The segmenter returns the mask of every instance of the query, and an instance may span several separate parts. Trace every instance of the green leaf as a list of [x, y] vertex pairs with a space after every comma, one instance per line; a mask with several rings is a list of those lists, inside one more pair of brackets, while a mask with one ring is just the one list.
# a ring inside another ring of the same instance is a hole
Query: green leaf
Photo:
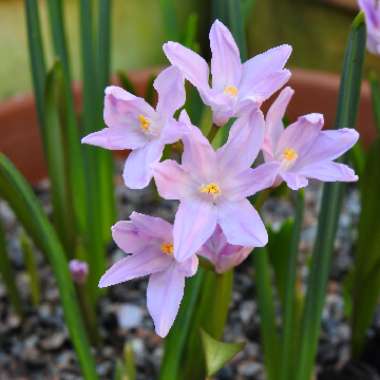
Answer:
[[67, 253], [72, 257], [75, 249], [75, 228], [76, 226], [74, 216], [73, 205], [69, 187], [68, 176], [69, 169], [65, 160], [65, 144], [62, 137], [62, 124], [61, 116], [64, 113], [61, 107], [64, 103], [63, 98], [64, 94], [63, 83], [63, 72], [62, 67], [59, 62], [56, 62], [47, 77], [44, 101], [44, 122], [46, 126], [45, 135], [45, 150], [51, 187], [54, 223]]
[[39, 15], [38, 2], [37, 0], [24, 0], [25, 7], [29, 55], [36, 105], [39, 122], [42, 134], [42, 139], [44, 139], [44, 125], [43, 121], [44, 109], [43, 111], [45, 81], [46, 69], [44, 51], [41, 34], [40, 19]]
[[[343, 183], [326, 183], [324, 187], [319, 217], [317, 234], [313, 252], [313, 258], [311, 264], [301, 330], [301, 336], [299, 344], [299, 351], [297, 357], [297, 367], [296, 380], [305, 380], [311, 377], [319, 337], [321, 316], [323, 307], [331, 260], [340, 212], [344, 187]], [[339, 97], [335, 127], [338, 128], [355, 126], [360, 94], [361, 82], [366, 40], [366, 33], [363, 13], [360, 13], [353, 22], [345, 55], [340, 87]]]
[[222, 368], [235, 356], [241, 351], [242, 351], [245, 345], [245, 342], [235, 343], [227, 343], [219, 341], [215, 339], [208, 334], [203, 330], [201, 331], [202, 342], [206, 360], [207, 373], [208, 377], [213, 375]]
[[7, 250], [5, 235], [3, 228], [2, 223], [0, 223], [0, 274], [6, 288], [7, 293], [10, 301], [15, 311], [19, 316], [23, 317], [23, 310], [21, 297], [16, 283], [16, 277], [13, 270], [12, 264], [9, 258]]
[[124, 360], [125, 376], [125, 380], [136, 380], [137, 373], [136, 372], [136, 366], [133, 348], [130, 344], [126, 344], [124, 348]]
[[192, 317], [190, 331], [191, 332], [188, 338], [188, 345], [183, 357], [184, 357], [183, 365], [180, 377], [186, 380], [205, 378], [206, 364], [202, 353], [199, 348], [201, 344], [201, 339], [200, 330], [201, 328], [216, 339], [220, 339], [222, 336], [227, 317], [229, 305], [231, 301], [232, 288], [233, 282], [233, 270], [222, 274], [217, 274], [211, 271], [206, 271], [201, 289], [200, 298], [197, 304], [196, 311]]
[[375, 72], [371, 72], [369, 77], [371, 89], [372, 102], [373, 116], [374, 114], [375, 124], [380, 134], [380, 86], [378, 78]]
[[258, 306], [260, 317], [260, 329], [262, 338], [264, 355], [264, 362], [267, 373], [268, 380], [276, 380], [280, 363], [279, 360], [280, 341], [277, 332], [275, 318], [274, 299], [271, 281], [270, 268], [268, 254], [266, 248], [256, 248], [252, 253], [252, 258], [255, 270]]
[[355, 269], [353, 279], [353, 288], [352, 345], [353, 351], [356, 356], [359, 356], [363, 348], [367, 331], [372, 321], [377, 306], [380, 293], [380, 221], [378, 209], [378, 195], [380, 192], [380, 174], [379, 167], [380, 145], [380, 140], [378, 139], [373, 145], [368, 155], [366, 166], [360, 182], [361, 198], [361, 212], [359, 224], [359, 233], [358, 242], [355, 259]]
[[145, 99], [148, 103], [152, 105], [154, 104], [155, 94], [155, 90], [153, 85], [156, 77], [154, 74], [150, 76], [148, 80], [145, 95]]
[[193, 50], [197, 51], [197, 46], [196, 37], [198, 26], [199, 18], [197, 13], [193, 12], [191, 12], [187, 19], [184, 38], [183, 39], [183, 45]]
[[131, 81], [128, 75], [123, 71], [119, 70], [117, 73], [117, 76], [122, 88], [131, 93], [135, 95], [136, 95], [136, 91], [135, 87]]
[[65, 319], [72, 343], [77, 353], [79, 362], [83, 372], [84, 378], [90, 380], [97, 379], [95, 364], [93, 359], [81, 316], [77, 298], [68, 268], [68, 264], [62, 247], [54, 229], [49, 222], [32, 190], [23, 177], [12, 164], [4, 155], [0, 154], [0, 196], [8, 202], [28, 234], [45, 255], [52, 268], [59, 291]]
[[38, 306], [40, 302], [41, 296], [40, 285], [40, 281], [38, 273], [36, 259], [32, 244], [28, 237], [25, 233], [22, 233], [20, 237], [20, 243], [23, 254], [24, 261], [29, 279], [29, 284], [32, 301], [34, 306]]
[[298, 321], [296, 310], [296, 291], [295, 287], [296, 283], [298, 262], [297, 263], [299, 245], [304, 213], [304, 197], [303, 190], [299, 190], [296, 195], [296, 210], [294, 223], [289, 248], [289, 253], [286, 264], [284, 267], [285, 272], [284, 279], [285, 289], [283, 301], [283, 318], [282, 339], [281, 362], [280, 377], [284, 380], [290, 380], [293, 375], [292, 372], [292, 364], [295, 357], [294, 343], [299, 330]]
[[165, 33], [165, 40], [178, 41], [180, 40], [180, 33], [178, 23], [178, 19], [176, 13], [175, 4], [174, 0], [160, 0], [160, 4], [163, 18], [163, 22]]

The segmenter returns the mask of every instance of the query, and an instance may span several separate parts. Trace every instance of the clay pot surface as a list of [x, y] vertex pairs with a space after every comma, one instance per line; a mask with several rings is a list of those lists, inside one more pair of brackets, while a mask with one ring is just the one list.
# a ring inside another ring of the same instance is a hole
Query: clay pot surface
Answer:
[[[0, 151], [10, 158], [15, 165], [26, 177], [31, 183], [35, 183], [47, 176], [47, 172], [39, 131], [34, 102], [32, 94], [25, 94], [10, 99], [0, 104]], [[323, 113], [325, 117], [325, 128], [331, 128], [334, 124], [339, 85], [339, 76], [334, 74], [298, 69], [294, 69], [289, 85], [295, 89], [295, 93], [288, 109], [287, 115], [291, 121], [304, 114], [315, 112]], [[376, 135], [371, 107], [370, 91], [368, 83], [363, 82], [362, 89], [358, 125], [362, 143], [367, 146], [372, 142]], [[136, 89], [137, 95], [143, 96], [151, 75], [158, 72], [158, 68], [130, 72], [129, 76]], [[77, 110], [81, 109], [80, 85], [74, 83], [75, 105]], [[120, 156], [120, 151], [114, 153]], [[353, 127], [347, 125], [340, 127]], [[265, 108], [270, 104], [268, 101]]]

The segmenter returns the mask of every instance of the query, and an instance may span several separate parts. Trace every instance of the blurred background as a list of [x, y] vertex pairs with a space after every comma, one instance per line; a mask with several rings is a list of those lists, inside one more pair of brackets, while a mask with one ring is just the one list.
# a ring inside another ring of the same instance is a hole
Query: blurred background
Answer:
[[[291, 67], [297, 67], [339, 72], [341, 65], [348, 30], [354, 14], [357, 10], [356, 2], [352, 0], [257, 0], [249, 17], [248, 32], [248, 42], [249, 56], [284, 42], [290, 43], [294, 48], [290, 63]], [[121, 69], [126, 70], [160, 65], [166, 63], [161, 47], [166, 34], [160, 2], [156, 0], [114, 0], [112, 20], [113, 20], [112, 41], [113, 46], [111, 59], [113, 71]], [[0, 69], [0, 99], [5, 99], [11, 96], [31, 89], [31, 84], [23, 4], [23, 0], [0, 0], [0, 50], [2, 55]], [[66, 14], [68, 39], [74, 77], [79, 78], [79, 66], [78, 9], [76, 0], [64, 0]], [[179, 22], [182, 26], [190, 12], [196, 11], [201, 18], [199, 24], [205, 27], [201, 32], [206, 38], [208, 26], [201, 20], [207, 17], [203, 0], [176, 1], [176, 11]], [[41, 19], [45, 32], [47, 29], [47, 11], [42, 6]], [[371, 56], [367, 60], [367, 66], [376, 66], [377, 59]], [[52, 58], [49, 48], [52, 44], [46, 44], [48, 54]]]

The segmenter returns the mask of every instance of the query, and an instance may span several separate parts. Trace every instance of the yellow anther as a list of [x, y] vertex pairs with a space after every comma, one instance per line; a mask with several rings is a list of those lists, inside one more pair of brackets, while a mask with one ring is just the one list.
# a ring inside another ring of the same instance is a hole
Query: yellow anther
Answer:
[[166, 254], [167, 255], [173, 255], [174, 249], [173, 244], [171, 243], [165, 243], [165, 242], [161, 244], [161, 249], [162, 253]]
[[238, 94], [238, 88], [232, 85], [231, 85], [224, 87], [224, 93], [227, 95], [231, 95], [229, 96], [236, 97]]
[[140, 123], [140, 127], [144, 132], [148, 132], [151, 124], [150, 120], [143, 115], [141, 113], [138, 117], [139, 123]]
[[220, 195], [221, 193], [220, 187], [215, 183], [209, 183], [209, 184], [201, 186], [200, 191], [200, 192], [210, 194], [214, 196], [215, 197]]
[[293, 162], [298, 158], [298, 154], [295, 149], [290, 148], [285, 148], [283, 152], [283, 159], [288, 162]]

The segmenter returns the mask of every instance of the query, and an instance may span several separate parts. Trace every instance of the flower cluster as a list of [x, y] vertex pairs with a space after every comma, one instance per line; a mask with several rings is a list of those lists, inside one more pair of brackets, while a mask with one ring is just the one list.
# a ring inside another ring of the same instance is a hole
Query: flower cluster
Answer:
[[[112, 229], [113, 240], [128, 256], [114, 264], [101, 278], [99, 286], [105, 287], [140, 277], [150, 275], [147, 293], [147, 304], [158, 335], [166, 336], [176, 317], [183, 295], [186, 277], [192, 276], [197, 272], [199, 254], [210, 261], [219, 274], [243, 262], [253, 248], [267, 245], [268, 236], [263, 222], [248, 198], [262, 190], [285, 182], [293, 190], [307, 186], [309, 178], [325, 181], [354, 181], [358, 178], [350, 167], [332, 161], [354, 146], [359, 136], [353, 129], [342, 129], [335, 131], [322, 131], [324, 117], [319, 114], [304, 115], [285, 129], [282, 120], [293, 92], [290, 87], [284, 88], [264, 118], [261, 104], [285, 85], [291, 74], [284, 67], [291, 53], [290, 45], [281, 45], [241, 63], [239, 50], [229, 30], [219, 21], [215, 21], [210, 31], [211, 59], [211, 87], [209, 83], [209, 66], [202, 57], [178, 43], [168, 42], [162, 47], [172, 66], [162, 71], [154, 82], [158, 97], [157, 108], [153, 108], [143, 100], [116, 86], [107, 87], [105, 94], [104, 118], [107, 128], [84, 137], [83, 142], [109, 149], [128, 149], [132, 151], [126, 160], [123, 178], [127, 187], [137, 189], [146, 188], [153, 176], [160, 196], [165, 199], [180, 201], [173, 225], [159, 218], [133, 212], [129, 221], [119, 221]], [[231, 119], [235, 118], [225, 145], [215, 150], [199, 128], [193, 125], [186, 111], [182, 110], [177, 121], [173, 114], [185, 104], [184, 79], [197, 88], [204, 103], [212, 108], [214, 124], [221, 127]], [[179, 140], [184, 144], [181, 162], [169, 159], [160, 162], [164, 147]], [[252, 165], [261, 151], [265, 162], [252, 169]]]

